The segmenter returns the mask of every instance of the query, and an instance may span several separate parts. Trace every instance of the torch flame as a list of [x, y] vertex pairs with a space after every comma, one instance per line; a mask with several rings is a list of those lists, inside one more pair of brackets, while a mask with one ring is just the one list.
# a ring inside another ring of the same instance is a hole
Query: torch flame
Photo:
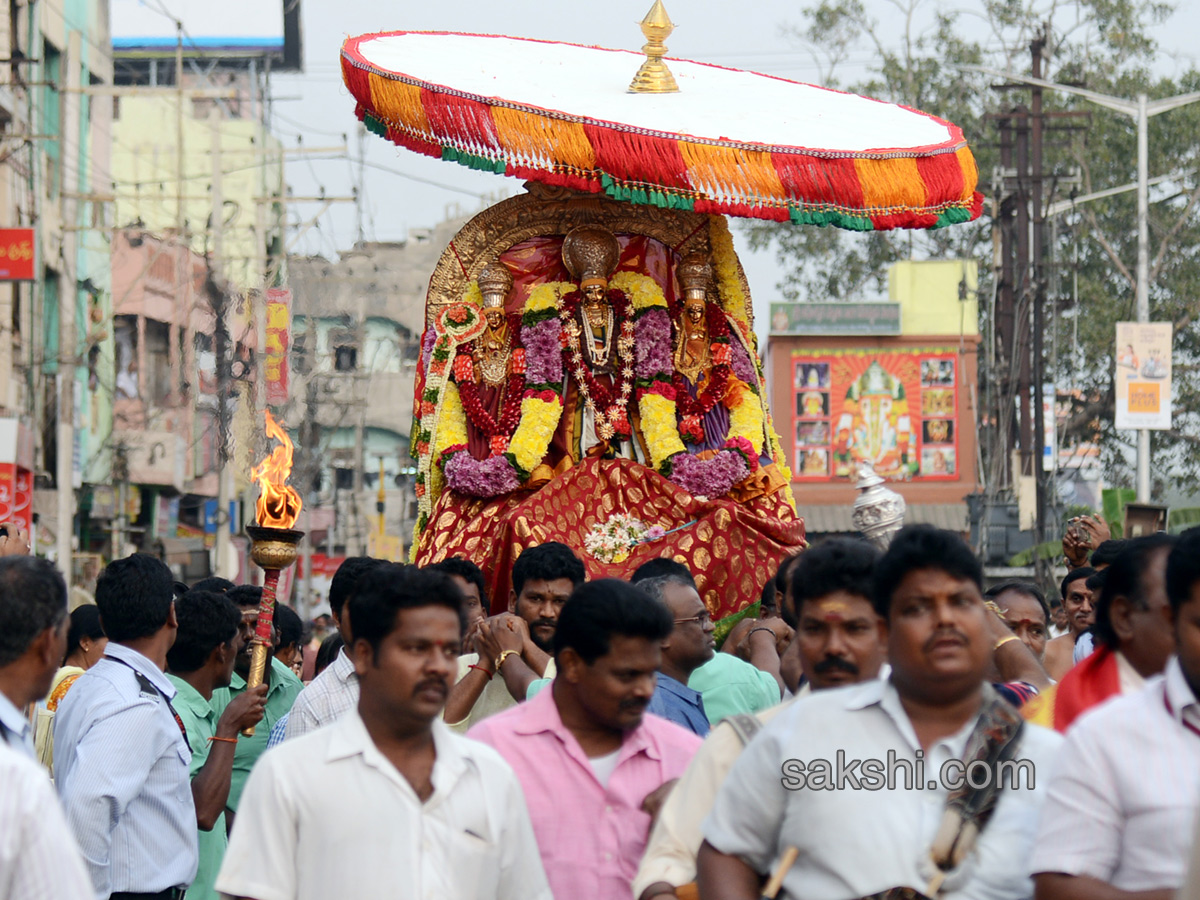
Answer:
[[295, 524], [302, 506], [302, 499], [294, 488], [286, 484], [292, 468], [294, 445], [286, 432], [266, 410], [266, 433], [268, 438], [277, 440], [281, 443], [251, 471], [251, 478], [259, 484], [260, 494], [256, 504], [256, 517], [259, 526], [291, 529]]

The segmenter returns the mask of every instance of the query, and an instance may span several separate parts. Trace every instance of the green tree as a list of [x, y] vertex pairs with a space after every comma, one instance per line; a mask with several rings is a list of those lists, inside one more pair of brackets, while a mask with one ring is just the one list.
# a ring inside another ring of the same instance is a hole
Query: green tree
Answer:
[[[992, 284], [993, 199], [998, 195], [998, 133], [988, 115], [1029, 100], [1026, 91], [994, 91], [998, 79], [960, 68], [975, 65], [1029, 75], [1031, 39], [1048, 25], [1043, 77], [1061, 83], [1081, 83], [1102, 93], [1130, 97], [1144, 90], [1152, 99], [1200, 89], [1200, 72], [1192, 70], [1176, 80], [1153, 76], [1155, 48], [1148, 29], [1168, 19], [1171, 6], [1140, 0], [1076, 0], [1044, 3], [986, 0], [978, 10], [951, 9], [932, 0], [889, 0], [879, 5], [885, 19], [870, 15], [861, 0], [821, 0], [802, 9], [799, 22], [786, 29], [817, 62], [823, 83], [932, 112], [961, 126], [975, 152], [987, 205], [978, 221], [933, 232], [854, 233], [762, 223], [748, 224], [751, 246], [774, 249], [786, 272], [778, 290], [791, 300], [849, 300], [884, 291], [888, 264], [899, 259], [975, 258], [981, 271], [980, 298], [985, 330]], [[1076, 391], [1064, 443], [1092, 440], [1099, 433], [1108, 477], [1116, 484], [1130, 484], [1134, 433], [1114, 431], [1113, 351], [1115, 323], [1134, 318], [1134, 268], [1136, 261], [1136, 196], [1131, 191], [1075, 207], [1057, 219], [1048, 258], [1047, 354], [1055, 343], [1055, 383]], [[1200, 103], [1150, 120], [1150, 175], [1173, 174], [1151, 194], [1151, 319], [1176, 323], [1174, 429], [1152, 435], [1156, 490], [1194, 482], [1200, 470], [1200, 293]], [[1136, 178], [1136, 137], [1131, 119], [1067, 95], [1045, 92], [1045, 109], [1087, 111], [1086, 128], [1048, 134], [1044, 163], [1046, 203], [1131, 184]], [[838, 79], [848, 60], [865, 51], [872, 59], [865, 78], [847, 85]]]

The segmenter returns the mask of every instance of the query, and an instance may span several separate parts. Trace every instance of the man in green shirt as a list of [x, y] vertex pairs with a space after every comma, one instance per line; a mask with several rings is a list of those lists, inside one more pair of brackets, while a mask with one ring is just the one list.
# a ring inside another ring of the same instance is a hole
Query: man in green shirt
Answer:
[[[228, 813], [236, 813], [245, 784], [251, 770], [266, 748], [271, 729], [282, 716], [289, 712], [296, 698], [303, 688], [303, 683], [285, 665], [274, 659], [274, 644], [278, 639], [277, 632], [272, 628], [272, 646], [268, 648], [268, 662], [264, 674], [264, 683], [267, 687], [264, 716], [252, 737], [241, 736], [235, 750], [231, 787], [226, 806]], [[262, 587], [242, 585], [229, 591], [226, 596], [241, 608], [241, 633], [245, 642], [237, 655], [230, 686], [214, 690], [211, 707], [219, 714], [237, 697], [244, 694], [251, 661], [252, 638], [258, 623], [258, 610], [262, 592]], [[227, 815], [228, 824], [232, 827], [233, 815]]]
[[228, 798], [239, 731], [262, 720], [267, 686], [244, 692], [226, 706], [220, 718], [209, 703], [215, 689], [229, 685], [234, 663], [242, 642], [240, 609], [223, 594], [192, 590], [175, 601], [178, 630], [175, 642], [167, 653], [168, 677], [178, 691], [172, 706], [183, 725], [192, 754], [190, 774], [198, 828], [199, 862], [196, 878], [186, 892], [187, 900], [217, 900], [214, 883], [226, 849], [227, 837], [224, 809]]

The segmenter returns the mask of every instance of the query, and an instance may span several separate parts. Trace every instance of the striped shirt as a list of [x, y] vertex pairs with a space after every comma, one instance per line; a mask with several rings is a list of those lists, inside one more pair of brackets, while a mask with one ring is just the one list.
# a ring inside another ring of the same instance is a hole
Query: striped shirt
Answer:
[[6, 744], [16, 751], [32, 759], [36, 759], [30, 722], [2, 691], [0, 691], [0, 743]]
[[335, 660], [328, 667], [300, 692], [291, 710], [286, 731], [286, 739], [291, 739], [332, 723], [357, 706], [359, 695], [359, 686], [353, 664], [343, 648]]
[[44, 768], [11, 748], [0, 746], [0, 819], [0, 897], [4, 900], [89, 900], [92, 896], [92, 886]]
[[152, 661], [125, 646], [109, 642], [105, 657], [80, 677], [59, 707], [54, 723], [56, 783], [70, 827], [74, 833], [100, 900], [115, 892], [153, 893], [190, 884], [196, 875], [198, 858], [196, 816], [189, 779], [190, 750], [169, 703], [177, 690]]

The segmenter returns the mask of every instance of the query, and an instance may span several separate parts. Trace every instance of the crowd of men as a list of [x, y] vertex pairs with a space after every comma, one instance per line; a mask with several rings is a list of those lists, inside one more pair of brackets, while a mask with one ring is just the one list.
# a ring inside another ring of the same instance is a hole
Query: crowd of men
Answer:
[[1113, 542], [1096, 519], [1063, 541], [1070, 570], [1052, 602], [1031, 582], [984, 585], [982, 566], [960, 536], [924, 525], [902, 529], [883, 554], [862, 540], [827, 539], [764, 574], [762, 598], [718, 641], [692, 572], [671, 558], [648, 561], [627, 580], [591, 580], [574, 550], [557, 542], [526, 548], [515, 561], [506, 612], [496, 614], [481, 570], [461, 558], [422, 568], [360, 557], [345, 560], [332, 580], [328, 599], [336, 632], [325, 638], [307, 684], [299, 619], [280, 605], [263, 684], [247, 686], [262, 589], [211, 578], [187, 588], [158, 559], [141, 553], [109, 563], [96, 584], [95, 605], [67, 613], [67, 587], [52, 563], [22, 554], [20, 534], [0, 554], [0, 900], [438, 898], [597, 900], [756, 900], [777, 895], [806, 900], [1021, 900], [1200, 900], [1200, 619], [1200, 529]]

